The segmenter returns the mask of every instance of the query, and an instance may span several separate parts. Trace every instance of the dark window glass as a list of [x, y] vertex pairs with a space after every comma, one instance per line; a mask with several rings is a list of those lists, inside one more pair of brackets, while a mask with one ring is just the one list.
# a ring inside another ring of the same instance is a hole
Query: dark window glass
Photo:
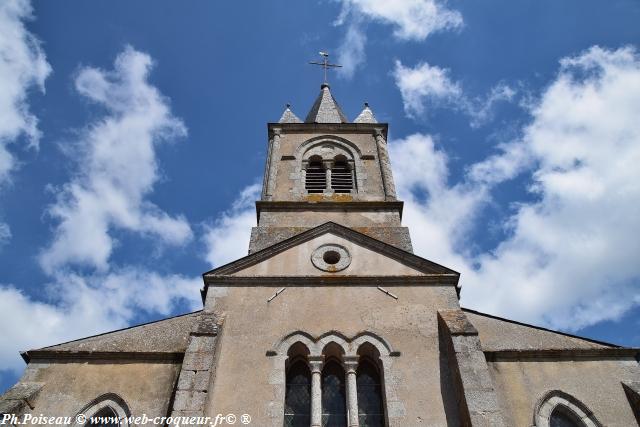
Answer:
[[336, 361], [331, 361], [325, 365], [322, 374], [322, 427], [346, 427], [347, 423], [346, 410], [345, 379], [345, 374], [343, 368]]
[[97, 427], [115, 427], [120, 426], [119, 418], [116, 412], [110, 407], [105, 407], [89, 418], [87, 425]]
[[336, 161], [331, 171], [331, 186], [333, 190], [337, 193], [350, 193], [353, 187], [353, 179], [352, 172], [348, 166], [346, 161]]
[[284, 423], [284, 427], [308, 427], [310, 424], [310, 387], [311, 381], [309, 368], [301, 359], [292, 365], [289, 369], [286, 376], [285, 412]]
[[559, 406], [552, 413], [550, 419], [550, 427], [582, 427], [585, 425], [580, 421], [578, 420], [576, 416], [567, 409]]
[[378, 370], [374, 364], [368, 360], [364, 359], [359, 364], [356, 375], [359, 421], [360, 427], [380, 427], [384, 426], [384, 415], [382, 395], [381, 378]]
[[306, 171], [305, 188], [308, 193], [322, 193], [326, 188], [326, 173], [322, 165], [321, 161], [310, 161]]

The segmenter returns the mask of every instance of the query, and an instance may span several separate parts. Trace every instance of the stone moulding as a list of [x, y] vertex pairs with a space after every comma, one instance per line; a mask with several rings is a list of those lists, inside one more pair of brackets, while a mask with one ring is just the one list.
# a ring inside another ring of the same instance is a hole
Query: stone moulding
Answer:
[[640, 348], [629, 348], [613, 347], [610, 348], [572, 349], [542, 349], [508, 350], [484, 351], [486, 359], [491, 362], [498, 361], [540, 360], [553, 360], [564, 359], [571, 360], [580, 359], [591, 360], [614, 359], [632, 359], [640, 357]]
[[267, 125], [269, 136], [273, 133], [274, 129], [279, 129], [284, 133], [308, 133], [312, 134], [327, 133], [337, 134], [344, 133], [365, 133], [367, 134], [375, 132], [376, 129], [380, 129], [386, 140], [388, 131], [388, 123], [268, 123]]
[[90, 351], [41, 350], [31, 350], [20, 354], [26, 363], [35, 362], [41, 362], [49, 360], [65, 360], [69, 361], [78, 360], [113, 360], [128, 361], [132, 360], [149, 361], [176, 363], [181, 363], [184, 357], [184, 352], [123, 352], [119, 351], [113, 352], [98, 351], [94, 352]]

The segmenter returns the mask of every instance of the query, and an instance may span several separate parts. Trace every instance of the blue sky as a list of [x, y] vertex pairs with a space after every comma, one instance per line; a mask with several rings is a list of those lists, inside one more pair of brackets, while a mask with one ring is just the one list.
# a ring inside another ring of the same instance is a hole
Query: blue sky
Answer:
[[0, 226], [0, 331], [4, 343], [0, 356], [0, 390], [15, 382], [24, 366], [16, 352], [198, 309], [201, 272], [246, 254], [249, 229], [254, 220], [253, 204], [264, 166], [267, 122], [277, 121], [286, 102], [303, 118], [320, 90], [321, 70], [307, 64], [325, 49], [345, 68], [330, 75], [332, 93], [352, 120], [367, 100], [379, 120], [390, 123], [391, 159], [417, 254], [462, 271], [462, 304], [468, 307], [627, 346], [640, 346], [640, 247], [636, 240], [640, 232], [640, 125], [636, 122], [640, 112], [640, 4], [636, 1], [493, 1], [473, 2], [345, 0], [306, 2], [35, 1], [9, 0], [0, 4]]

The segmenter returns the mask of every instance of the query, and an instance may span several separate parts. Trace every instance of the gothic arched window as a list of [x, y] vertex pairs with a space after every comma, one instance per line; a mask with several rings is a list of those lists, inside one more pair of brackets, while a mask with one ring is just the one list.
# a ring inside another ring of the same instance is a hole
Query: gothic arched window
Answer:
[[92, 415], [87, 424], [88, 426], [103, 427], [120, 427], [119, 417], [115, 410], [109, 406], [108, 406], [99, 410], [99, 411]]
[[378, 368], [367, 358], [363, 358], [358, 365], [356, 376], [357, 380], [357, 395], [359, 419], [359, 423], [360, 427], [384, 427], [384, 415], [381, 379]]
[[311, 397], [311, 376], [309, 368], [303, 360], [299, 359], [290, 366], [287, 372], [286, 377], [285, 408], [284, 427], [307, 427], [310, 425]]
[[341, 156], [336, 156], [331, 172], [331, 188], [337, 193], [350, 193], [353, 188], [353, 178], [352, 171], [345, 156], [339, 155]]
[[131, 413], [125, 401], [119, 396], [113, 393], [107, 393], [96, 398], [79, 411], [75, 418], [77, 421], [77, 415], [84, 414], [86, 421], [81, 423], [78, 421], [72, 426], [117, 427], [128, 427]]
[[318, 156], [312, 156], [309, 160], [306, 168], [305, 183], [305, 188], [308, 193], [323, 193], [327, 186], [326, 179], [326, 172], [322, 163], [322, 159]]
[[561, 405], [558, 405], [552, 413], [550, 417], [549, 427], [584, 427], [584, 423], [577, 418], [573, 412]]
[[346, 408], [345, 381], [345, 372], [341, 365], [335, 360], [330, 360], [324, 367], [322, 373], [322, 427], [347, 427]]
[[544, 395], [537, 405], [534, 417], [534, 425], [537, 427], [601, 427], [602, 425], [595, 417], [593, 413], [581, 402], [577, 399], [569, 394], [559, 390], [552, 390]]

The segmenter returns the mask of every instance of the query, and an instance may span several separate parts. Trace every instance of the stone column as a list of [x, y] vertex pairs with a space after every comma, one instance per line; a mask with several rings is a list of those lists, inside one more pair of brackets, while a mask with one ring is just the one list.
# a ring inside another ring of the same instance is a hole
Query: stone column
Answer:
[[321, 380], [321, 376], [323, 361], [322, 356], [310, 356], [309, 361], [311, 372], [311, 427], [321, 427], [322, 419], [322, 401]]
[[280, 160], [279, 157], [279, 152], [281, 132], [280, 128], [274, 128], [272, 137], [269, 146], [263, 186], [263, 199], [268, 200], [272, 200], [276, 183], [277, 167]]
[[347, 417], [348, 427], [359, 427], [358, 413], [357, 390], [356, 375], [357, 363], [357, 357], [345, 357], [344, 365], [346, 376]]
[[332, 160], [323, 160], [323, 166], [325, 167], [326, 177], [326, 187], [325, 192], [332, 193], [333, 193], [333, 191], [331, 183], [331, 177], [333, 162]]
[[382, 129], [375, 129], [375, 136], [379, 163], [382, 177], [383, 187], [385, 195], [385, 200], [396, 200], [396, 192], [390, 165], [390, 162], [387, 150], [387, 143], [382, 131]]

